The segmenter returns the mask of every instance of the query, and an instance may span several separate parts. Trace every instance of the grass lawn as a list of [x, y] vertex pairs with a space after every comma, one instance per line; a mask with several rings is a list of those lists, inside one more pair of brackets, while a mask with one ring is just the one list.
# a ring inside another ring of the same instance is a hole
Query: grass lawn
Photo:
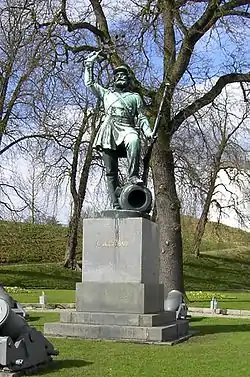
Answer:
[[74, 290], [76, 282], [81, 282], [81, 272], [72, 271], [72, 270], [63, 268], [62, 264], [56, 263], [45, 263], [41, 264], [35, 263], [33, 264], [0, 264], [0, 281], [2, 281], [5, 286], [20, 287], [30, 289], [28, 288], [51, 289]]
[[239, 248], [239, 249], [210, 251], [205, 252], [201, 254], [200, 258], [196, 258], [190, 254], [184, 254], [184, 273], [185, 287], [187, 291], [204, 291], [202, 290], [209, 291], [242, 290], [250, 290], [250, 249], [245, 250]]
[[74, 303], [75, 301], [75, 290], [53, 290], [43, 289], [45, 290], [37, 289], [30, 289], [14, 288], [8, 287], [10, 288], [7, 288], [8, 293], [17, 301], [21, 303], [39, 303], [39, 296], [41, 296], [42, 292], [44, 292], [46, 296], [48, 304], [70, 303]]
[[[95, 341], [64, 338], [50, 338], [55, 348], [59, 349], [59, 355], [53, 359], [58, 360], [57, 369], [42, 372], [42, 376], [66, 377], [70, 374], [71, 376], [104, 377], [150, 377], [154, 376], [203, 377], [219, 376], [224, 377], [236, 377], [249, 376], [250, 320], [238, 319], [193, 318], [190, 323], [193, 329], [199, 330], [199, 334], [186, 342], [172, 347], [168, 346], [145, 345], [107, 341]], [[59, 317], [58, 313], [32, 313], [30, 325], [42, 330], [43, 323], [57, 321]]]
[[[216, 296], [220, 308], [231, 309], [250, 309], [250, 248], [248, 247], [250, 239], [250, 234], [231, 228], [223, 226], [219, 228], [212, 223], [208, 225], [203, 242], [203, 250], [199, 259], [195, 258], [190, 252], [191, 248], [192, 234], [191, 219], [186, 218], [188, 224], [183, 224], [184, 250], [184, 278], [186, 290], [189, 301], [188, 306], [209, 307], [211, 298]], [[61, 263], [43, 263], [9, 264], [0, 264], [0, 281], [7, 287], [16, 287], [26, 289], [22, 291], [14, 290], [9, 293], [18, 301], [22, 303], [38, 303], [40, 296], [44, 290], [49, 303], [70, 303], [75, 301], [75, 289], [76, 283], [81, 281], [81, 273], [63, 268]], [[12, 237], [8, 237], [8, 242], [11, 242]], [[38, 253], [38, 249], [34, 249]]]
[[214, 295], [216, 297], [218, 304], [218, 308], [223, 309], [231, 309], [246, 310], [250, 310], [250, 291], [246, 292], [239, 292], [234, 291], [230, 292], [212, 291], [202, 291], [198, 292], [192, 291], [188, 291], [187, 296], [189, 300], [188, 306], [192, 307], [196, 307], [209, 308], [210, 306], [210, 301]]
[[[184, 254], [184, 274], [185, 286], [187, 291], [205, 291], [250, 290], [250, 251], [241, 251], [239, 254], [236, 249], [227, 253], [224, 251], [217, 251], [217, 254], [210, 252], [203, 253], [199, 260], [190, 254]], [[71, 290], [75, 288], [75, 283], [81, 281], [81, 272], [63, 268], [62, 264], [56, 263], [50, 263], [36, 264], [0, 264], [0, 280], [4, 285], [9, 286], [28, 288], [61, 289]]]
[[[189, 301], [188, 306], [205, 307], [209, 307], [211, 298], [215, 295], [220, 308], [231, 309], [241, 309], [250, 310], [250, 262], [243, 255], [239, 256], [231, 254], [222, 258], [222, 254], [215, 256], [212, 253], [197, 259], [190, 255], [185, 256], [184, 267], [185, 284]], [[71, 303], [75, 302], [75, 289], [76, 283], [81, 281], [81, 272], [72, 271], [64, 268], [59, 263], [46, 263], [48, 264], [0, 265], [0, 281], [2, 281], [5, 287], [10, 287], [8, 290], [11, 296], [21, 303], [38, 303], [43, 290], [47, 297], [48, 303]], [[241, 289], [248, 289], [249, 291], [241, 291]]]
[[[239, 292], [195, 291], [187, 291], [187, 298], [189, 299], [188, 306], [208, 308], [210, 307], [210, 301], [213, 296], [216, 296], [218, 303], [218, 308], [229, 309], [250, 310], [250, 292]], [[21, 303], [39, 303], [39, 297], [42, 293], [42, 289], [26, 289], [9, 287], [7, 289], [10, 295], [16, 300]], [[69, 303], [75, 303], [75, 290], [53, 290], [43, 289], [44, 292], [47, 298], [47, 302], [50, 304]]]

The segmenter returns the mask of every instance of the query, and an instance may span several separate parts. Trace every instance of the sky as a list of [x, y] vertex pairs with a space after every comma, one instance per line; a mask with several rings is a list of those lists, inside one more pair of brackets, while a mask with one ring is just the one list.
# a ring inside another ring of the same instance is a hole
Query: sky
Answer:
[[[236, 44], [232, 44], [232, 35], [229, 33], [221, 33], [220, 30], [214, 31], [214, 34], [206, 36], [197, 44], [196, 55], [197, 62], [202, 62], [206, 54], [206, 64], [207, 74], [216, 72], [219, 66], [227, 70], [228, 65], [235, 64], [249, 60], [250, 54], [250, 36], [249, 32], [242, 41], [240, 27], [237, 33], [238, 40]], [[43, 187], [39, 187], [38, 194], [40, 204], [45, 202], [47, 197], [47, 207], [51, 214], [56, 214], [59, 221], [63, 223], [67, 223], [69, 218], [70, 208], [70, 196], [68, 190], [68, 186], [65, 182], [60, 191], [60, 199], [58, 196], [58, 207], [56, 210], [53, 202], [52, 195], [44, 191]], [[107, 199], [105, 195], [103, 196], [99, 194], [106, 190], [104, 181], [100, 184], [101, 173], [97, 171], [91, 176], [86, 199], [86, 206], [95, 204], [97, 210], [107, 205]], [[105, 0], [101, 5], [106, 5], [108, 20], [111, 22], [121, 14], [128, 15], [133, 13], [132, 5], [136, 4], [128, 0], [124, 0], [117, 2]], [[81, 10], [85, 10], [89, 3], [88, 1], [82, 2], [78, 2], [71, 0], [68, 2], [71, 14], [75, 19], [80, 18]], [[21, 175], [21, 180], [28, 185], [29, 171], [30, 167], [28, 161], [20, 158], [18, 161], [19, 171]], [[156, 57], [154, 62], [158, 68], [161, 62]], [[201, 86], [205, 77], [201, 75]], [[241, 48], [242, 43], [244, 43], [244, 47], [245, 53]], [[197, 78], [199, 73], [197, 69]], [[220, 33], [219, 35], [215, 33]], [[236, 55], [237, 59], [235, 60]]]
[[[65, 180], [60, 186], [59, 193], [56, 187], [55, 189], [48, 178], [46, 181], [41, 182], [40, 177], [42, 170], [40, 166], [34, 166], [31, 160], [26, 158], [21, 157], [16, 160], [14, 165], [5, 170], [6, 183], [8, 181], [15, 185], [26, 201], [30, 203], [32, 198], [32, 191], [34, 194], [34, 204], [37, 211], [46, 214], [46, 217], [55, 216], [60, 224], [67, 225], [70, 217], [72, 201], [70, 193], [68, 180]], [[83, 210], [89, 212], [91, 207], [91, 212], [95, 211], [96, 212], [107, 209], [109, 205], [108, 197], [106, 193], [106, 184], [103, 178], [101, 169], [96, 169], [90, 173], [88, 186], [84, 203]], [[24, 201], [17, 196], [13, 190], [9, 190], [12, 203], [15, 208], [22, 208], [24, 205]], [[23, 212], [19, 214], [21, 219], [24, 220], [31, 216], [31, 208], [26, 208]], [[0, 200], [7, 200], [6, 196], [2, 197], [0, 192]], [[18, 220], [18, 216], [14, 218]]]

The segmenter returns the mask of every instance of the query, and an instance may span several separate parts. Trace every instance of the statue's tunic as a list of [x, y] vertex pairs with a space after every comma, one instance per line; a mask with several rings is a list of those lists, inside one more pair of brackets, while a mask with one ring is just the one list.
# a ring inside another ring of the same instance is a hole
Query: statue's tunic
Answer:
[[85, 85], [90, 88], [94, 95], [101, 99], [103, 103], [105, 112], [105, 117], [103, 122], [100, 127], [95, 139], [93, 146], [98, 149], [108, 149], [117, 150], [119, 146], [123, 143], [125, 136], [132, 133], [138, 135], [138, 131], [142, 130], [142, 131], [146, 137], [151, 135], [151, 131], [149, 123], [144, 113], [142, 100], [139, 94], [130, 92], [118, 92], [107, 89], [98, 84], [93, 81], [92, 65], [86, 65], [85, 74]]

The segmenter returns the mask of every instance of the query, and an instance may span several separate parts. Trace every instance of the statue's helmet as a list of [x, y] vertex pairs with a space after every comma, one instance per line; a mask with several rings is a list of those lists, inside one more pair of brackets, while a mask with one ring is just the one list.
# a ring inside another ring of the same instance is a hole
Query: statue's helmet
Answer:
[[128, 67], [124, 65], [122, 65], [117, 67], [116, 67], [113, 72], [114, 74], [114, 75], [118, 73], [119, 72], [124, 72], [129, 78], [130, 76], [130, 71]]

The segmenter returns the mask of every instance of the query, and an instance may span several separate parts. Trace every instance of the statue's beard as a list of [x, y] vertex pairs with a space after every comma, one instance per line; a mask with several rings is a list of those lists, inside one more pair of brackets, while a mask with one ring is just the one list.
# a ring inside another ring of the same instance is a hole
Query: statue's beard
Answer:
[[119, 80], [115, 81], [115, 87], [118, 89], [126, 89], [128, 87], [128, 83], [127, 80]]

